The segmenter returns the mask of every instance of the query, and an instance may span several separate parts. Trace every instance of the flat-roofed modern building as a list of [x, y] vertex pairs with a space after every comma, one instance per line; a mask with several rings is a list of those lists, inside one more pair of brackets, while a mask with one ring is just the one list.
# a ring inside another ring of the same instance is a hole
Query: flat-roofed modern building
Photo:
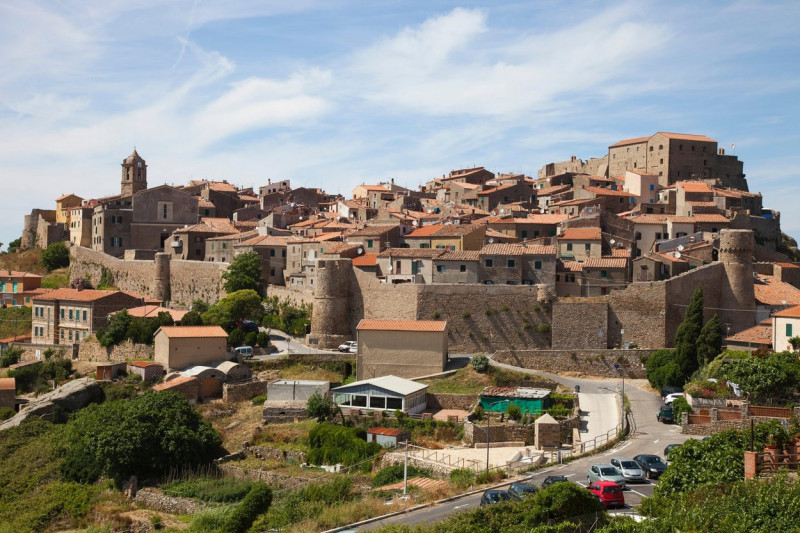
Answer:
[[345, 408], [376, 410], [398, 410], [411, 414], [419, 413], [425, 410], [427, 406], [427, 385], [391, 375], [355, 382], [332, 389], [334, 400], [340, 407]]

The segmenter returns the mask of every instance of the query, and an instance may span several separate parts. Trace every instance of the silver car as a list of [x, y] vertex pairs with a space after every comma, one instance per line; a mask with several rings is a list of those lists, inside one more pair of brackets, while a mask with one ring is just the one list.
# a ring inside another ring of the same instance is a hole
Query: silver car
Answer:
[[626, 482], [624, 477], [616, 467], [610, 464], [595, 464], [590, 467], [587, 478], [589, 482], [596, 481], [608, 481], [616, 483], [624, 489], [626, 486]]
[[623, 458], [613, 458], [610, 462], [610, 464], [617, 468], [627, 482], [633, 482], [644, 483], [646, 480], [646, 474], [639, 463], [631, 459]]

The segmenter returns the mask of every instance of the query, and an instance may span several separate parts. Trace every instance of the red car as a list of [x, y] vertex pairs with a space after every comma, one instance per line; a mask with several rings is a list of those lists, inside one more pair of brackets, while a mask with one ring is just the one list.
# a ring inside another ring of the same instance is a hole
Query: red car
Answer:
[[589, 484], [587, 489], [597, 496], [603, 504], [605, 508], [617, 507], [621, 507], [625, 505], [625, 502], [622, 488], [618, 484], [608, 481], [594, 481]]

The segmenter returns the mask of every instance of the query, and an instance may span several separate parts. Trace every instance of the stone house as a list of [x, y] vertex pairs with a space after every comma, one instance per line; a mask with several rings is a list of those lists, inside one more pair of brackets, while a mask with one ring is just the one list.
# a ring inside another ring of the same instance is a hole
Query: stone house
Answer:
[[433, 259], [433, 283], [447, 283], [464, 284], [479, 283], [479, 278], [478, 272], [479, 268], [479, 251], [448, 251]]
[[556, 266], [555, 246], [492, 243], [487, 245], [482, 248], [479, 255], [478, 282], [486, 284], [526, 285], [543, 284], [554, 286]]
[[481, 224], [462, 224], [455, 223], [444, 225], [430, 236], [430, 248], [443, 249], [453, 251], [480, 250], [486, 242], [485, 234], [487, 227]]
[[585, 260], [582, 265], [582, 271], [583, 285], [582, 296], [591, 297], [609, 294], [611, 290], [615, 290], [624, 289], [630, 281], [629, 277], [629, 259], [622, 257], [590, 257]]
[[377, 255], [378, 272], [384, 276], [387, 283], [433, 283], [433, 261], [445, 253], [443, 249], [419, 248], [391, 248]]
[[13, 306], [12, 307], [25, 305], [24, 297], [22, 293], [32, 291], [41, 287], [42, 276], [31, 273], [19, 271], [5, 270], [0, 270], [0, 306], [5, 307]]
[[180, 394], [186, 398], [189, 403], [196, 404], [200, 393], [199, 386], [199, 382], [197, 378], [188, 376], [177, 376], [175, 378], [153, 386], [152, 390], [157, 392], [162, 391], [171, 391]]
[[56, 208], [55, 212], [56, 218], [56, 223], [65, 225], [66, 227], [70, 227], [71, 214], [72, 208], [81, 206], [83, 199], [75, 194], [66, 194], [56, 198]]
[[165, 243], [173, 232], [180, 228], [198, 223], [198, 198], [190, 195], [182, 190], [166, 185], [137, 192], [132, 199], [131, 240], [131, 244], [126, 248], [166, 251]]
[[381, 204], [385, 197], [386, 201], [391, 199], [391, 192], [385, 187], [381, 185], [368, 185], [362, 184], [355, 187], [352, 192], [352, 199], [357, 200], [362, 198], [366, 200], [367, 206], [373, 209], [377, 209]]
[[200, 223], [174, 230], [169, 238], [169, 246], [173, 259], [203, 261], [205, 260], [206, 244], [207, 239], [223, 236], [228, 236], [240, 233], [227, 218], [203, 218]]
[[657, 281], [665, 280], [683, 273], [689, 270], [689, 263], [681, 257], [676, 257], [674, 252], [655, 253], [647, 252], [641, 256], [636, 258], [632, 262], [632, 281], [636, 282]]
[[602, 230], [598, 227], [592, 227], [584, 228], [565, 228], [557, 238], [558, 256], [568, 261], [571, 260], [581, 262], [590, 257], [602, 257]]
[[0, 378], [0, 408], [8, 408], [15, 409], [16, 403], [16, 391], [15, 378]]
[[219, 326], [163, 326], [154, 333], [154, 361], [164, 366], [167, 371], [183, 369], [192, 366], [224, 361], [230, 357], [227, 348], [228, 334]]
[[431, 320], [388, 320], [362, 319], [356, 328], [358, 344], [357, 361], [357, 379], [361, 379], [391, 375], [409, 378], [439, 373], [444, 370], [447, 356], [447, 322]]
[[601, 210], [613, 213], [620, 213], [628, 211], [632, 209], [636, 206], [636, 196], [632, 193], [621, 190], [615, 190], [610, 188], [585, 186], [587, 187], [574, 187], [573, 200], [592, 200], [601, 201]]
[[72, 208], [70, 212], [69, 233], [69, 242], [74, 245], [82, 246], [87, 248], [92, 246], [92, 219], [95, 208], [88, 206], [77, 206]]
[[570, 217], [565, 214], [536, 214], [531, 215], [526, 218], [510, 217], [493, 217], [488, 219], [488, 228], [505, 234], [518, 240], [538, 239], [544, 237], [556, 237], [559, 225]]
[[575, 261], [566, 261], [558, 260], [556, 270], [555, 280], [556, 294], [560, 297], [579, 297], [583, 295], [583, 263]]
[[62, 288], [34, 297], [32, 301], [33, 310], [32, 323], [32, 344], [77, 344], [94, 334], [98, 329], [107, 326], [108, 316], [114, 312], [141, 305], [146, 301], [137, 294], [121, 291], [112, 291], [87, 289], [85, 290]]
[[400, 246], [401, 229], [398, 223], [386, 225], [369, 225], [348, 235], [346, 239], [348, 243], [361, 245], [364, 249], [364, 253], [372, 253], [377, 254], [389, 248], [395, 248]]
[[90, 201], [88, 205], [93, 207], [91, 226], [91, 246], [93, 250], [117, 257], [123, 256], [126, 249], [133, 248], [131, 238], [131, 223], [133, 218], [132, 201], [131, 196], [114, 196]]
[[261, 279], [271, 285], [285, 285], [285, 272], [287, 260], [287, 247], [288, 237], [265, 235], [255, 235], [248, 239], [234, 245], [234, 254], [237, 255], [251, 251], [255, 252], [261, 258]]
[[627, 170], [624, 175], [624, 183], [623, 190], [634, 195], [638, 204], [654, 204], [658, 202], [658, 196], [661, 186], [657, 175], [639, 171]]
[[521, 180], [515, 183], [497, 186], [477, 193], [477, 206], [486, 211], [493, 211], [500, 203], [521, 202], [535, 202], [536, 194], [531, 184], [523, 180]]
[[235, 245], [259, 236], [257, 228], [249, 231], [245, 231], [207, 238], [206, 241], [205, 260], [211, 262], [217, 262], [230, 263], [236, 255]]

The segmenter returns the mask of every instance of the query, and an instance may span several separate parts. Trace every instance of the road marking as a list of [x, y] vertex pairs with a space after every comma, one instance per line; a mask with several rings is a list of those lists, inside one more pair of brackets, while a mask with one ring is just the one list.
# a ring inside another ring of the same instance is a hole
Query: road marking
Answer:
[[452, 509], [456, 510], [470, 506], [472, 504], [466, 504], [462, 505], [456, 506]]
[[557, 470], [560, 470], [565, 468], [569, 465], [565, 464], [561, 465], [563, 466], [556, 467]]
[[563, 477], [570, 477], [575, 475], [573, 472], [572, 474], [568, 474]]
[[656, 439], [655, 441], [654, 439], [654, 444], [657, 444], [660, 440], [661, 439]]
[[631, 487], [628, 487], [629, 491], [639, 495], [643, 497], [650, 497], [637, 491], [632, 489], [629, 488]]

